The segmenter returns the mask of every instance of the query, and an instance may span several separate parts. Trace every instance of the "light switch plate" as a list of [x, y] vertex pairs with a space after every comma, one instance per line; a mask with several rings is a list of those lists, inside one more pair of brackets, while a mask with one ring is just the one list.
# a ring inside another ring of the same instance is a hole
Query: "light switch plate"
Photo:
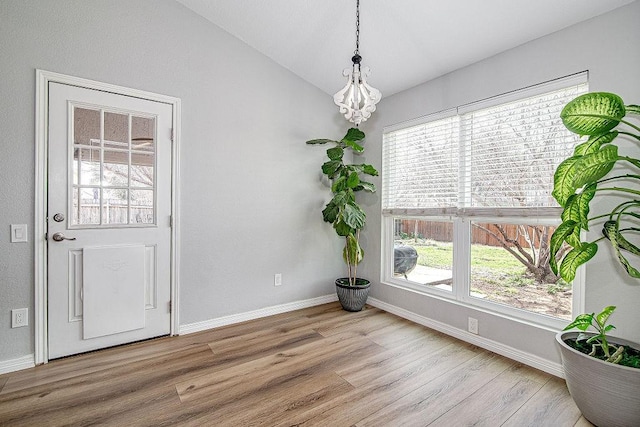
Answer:
[[27, 224], [11, 224], [11, 242], [14, 243], [23, 242], [27, 242]]

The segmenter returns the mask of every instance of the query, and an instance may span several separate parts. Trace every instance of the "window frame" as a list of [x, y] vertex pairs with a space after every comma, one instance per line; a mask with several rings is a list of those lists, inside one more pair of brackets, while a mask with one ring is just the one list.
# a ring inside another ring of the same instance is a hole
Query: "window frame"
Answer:
[[[510, 212], [509, 208], [473, 209], [457, 208], [385, 209], [383, 204], [381, 212], [381, 283], [385, 285], [395, 287], [442, 300], [461, 306], [493, 314], [540, 327], [556, 331], [561, 329], [567, 324], [567, 320], [471, 296], [471, 223], [476, 222], [558, 226], [560, 222], [561, 208], [517, 208]], [[427, 286], [394, 277], [393, 271], [395, 219], [412, 219], [432, 221], [444, 221], [453, 223], [453, 249], [452, 292]], [[583, 84], [588, 88], [588, 72], [582, 72], [476, 102], [384, 128], [383, 135], [400, 130], [449, 117], [456, 114], [460, 116], [467, 113], [504, 104], [553, 91]], [[585, 310], [584, 290], [585, 282], [584, 267], [580, 267], [572, 284], [572, 317]], [[459, 147], [460, 152], [465, 149], [466, 143], [460, 136]], [[459, 158], [458, 163], [461, 170], [465, 167], [464, 160]], [[387, 191], [385, 178], [383, 174], [383, 194]], [[383, 165], [386, 161], [386, 152], [383, 145]], [[462, 119], [458, 121], [461, 129]], [[537, 214], [531, 217], [529, 213]]]

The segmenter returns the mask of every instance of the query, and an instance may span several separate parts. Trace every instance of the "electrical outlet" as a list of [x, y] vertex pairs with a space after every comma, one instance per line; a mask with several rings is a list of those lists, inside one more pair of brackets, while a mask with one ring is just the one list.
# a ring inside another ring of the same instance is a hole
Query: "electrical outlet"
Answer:
[[474, 318], [470, 317], [468, 319], [468, 331], [471, 333], [476, 334], [480, 333], [478, 331], [478, 320]]
[[19, 309], [15, 309], [11, 310], [12, 318], [12, 328], [22, 327], [28, 325], [28, 308], [23, 308]]
[[280, 273], [278, 273], [274, 275], [274, 286], [281, 286], [282, 284], [282, 274]]

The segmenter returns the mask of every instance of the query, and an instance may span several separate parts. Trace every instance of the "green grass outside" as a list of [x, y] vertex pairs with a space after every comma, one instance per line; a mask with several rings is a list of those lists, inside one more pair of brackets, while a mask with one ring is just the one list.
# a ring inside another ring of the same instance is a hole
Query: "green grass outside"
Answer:
[[[479, 271], [484, 270], [496, 273], [509, 274], [524, 274], [526, 268], [511, 255], [502, 248], [475, 244], [471, 246], [471, 263], [472, 269]], [[436, 268], [451, 269], [453, 257], [453, 250], [452, 243], [447, 243], [428, 241], [423, 245], [417, 245], [413, 243], [409, 243], [417, 250], [419, 257], [418, 263], [424, 266]]]
[[[471, 268], [472, 277], [482, 278], [485, 283], [505, 288], [516, 288], [535, 284], [535, 280], [527, 275], [527, 269], [509, 253], [502, 248], [484, 245], [475, 244], [471, 245]], [[430, 241], [426, 241], [423, 246], [412, 242], [408, 243], [416, 249], [419, 256], [417, 264], [433, 268], [451, 269], [453, 257], [452, 243]]]
[[[508, 298], [515, 298], [542, 290], [547, 294], [551, 295], [571, 289], [571, 285], [561, 280], [554, 284], [545, 284], [543, 289], [536, 282], [532, 275], [528, 274], [526, 267], [522, 264], [511, 254], [501, 247], [497, 247], [477, 244], [471, 244], [471, 291], [484, 295], [490, 300], [504, 303], [509, 305]], [[415, 241], [407, 239], [402, 242], [414, 247], [419, 255], [418, 264], [427, 267], [452, 270], [453, 248], [452, 243], [425, 240]], [[540, 312], [557, 316], [554, 312], [545, 312], [543, 303], [541, 312], [533, 308], [531, 311]], [[570, 313], [559, 317], [570, 319]]]

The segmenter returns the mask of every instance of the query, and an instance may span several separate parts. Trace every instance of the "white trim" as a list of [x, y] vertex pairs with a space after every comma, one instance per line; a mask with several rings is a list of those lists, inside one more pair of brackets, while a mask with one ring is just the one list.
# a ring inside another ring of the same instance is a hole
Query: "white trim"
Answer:
[[175, 335], [179, 334], [179, 295], [180, 247], [180, 189], [180, 152], [181, 130], [181, 100], [175, 97], [175, 102], [172, 109], [173, 113], [172, 144], [172, 197], [171, 208], [172, 212], [171, 222], [172, 228], [171, 233], [171, 275], [170, 280], [173, 285], [171, 288], [171, 327], [170, 331], [171, 335]]
[[173, 226], [171, 232], [171, 298], [172, 302], [171, 319], [171, 335], [177, 334], [179, 322], [179, 244], [180, 239], [179, 228], [180, 221], [179, 212], [179, 160], [181, 128], [181, 99], [173, 97], [62, 74], [36, 69], [35, 132], [35, 214], [34, 235], [35, 257], [34, 263], [35, 273], [35, 292], [34, 301], [35, 319], [34, 323], [35, 343], [34, 364], [48, 363], [47, 300], [47, 243], [45, 239], [47, 207], [46, 201], [48, 165], [47, 157], [48, 147], [48, 84], [52, 82], [98, 90], [164, 103], [172, 106], [173, 116], [172, 168], [171, 172], [172, 182], [172, 218]]
[[35, 367], [34, 358], [34, 354], [30, 354], [14, 359], [0, 361], [0, 374], [3, 374], [30, 368]]
[[480, 347], [548, 373], [557, 377], [564, 378], [564, 372], [561, 364], [536, 356], [498, 342], [479, 336], [438, 321], [417, 314], [402, 308], [395, 306], [369, 296], [367, 303], [373, 306], [411, 321]]
[[338, 299], [336, 294], [323, 296], [264, 308], [248, 312], [235, 314], [212, 319], [193, 323], [180, 326], [180, 335], [193, 333], [224, 326], [269, 316], [315, 306], [337, 301]]

